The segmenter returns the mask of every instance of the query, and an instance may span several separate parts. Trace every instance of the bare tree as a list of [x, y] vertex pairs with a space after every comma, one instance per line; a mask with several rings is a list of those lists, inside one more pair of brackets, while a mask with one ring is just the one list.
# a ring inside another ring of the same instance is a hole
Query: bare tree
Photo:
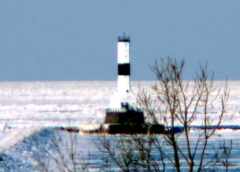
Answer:
[[102, 154], [102, 158], [107, 165], [104, 166], [104, 171], [110, 171], [114, 168], [120, 169], [122, 171], [162, 171], [159, 166], [158, 161], [163, 163], [163, 157], [157, 157], [159, 156], [154, 157], [155, 147], [154, 145], [156, 141], [154, 140], [156, 139], [154, 135], [148, 135], [147, 137], [144, 135], [138, 135], [135, 134], [131, 135], [120, 135], [119, 137], [109, 138], [105, 135], [99, 137], [98, 143], [96, 145], [101, 153]]
[[[216, 151], [210, 155], [205, 152], [211, 147], [209, 142], [223, 122], [229, 95], [227, 84], [223, 89], [216, 86], [213, 80], [213, 75], [208, 76], [207, 66], [200, 66], [200, 70], [197, 73], [194, 81], [184, 81], [183, 78], [184, 61], [178, 61], [169, 57], [167, 61], [161, 60], [153, 65], [152, 68], [157, 80], [150, 93], [141, 88], [139, 92], [138, 102], [145, 112], [146, 118], [150, 123], [164, 124], [166, 129], [165, 133], [160, 135], [152, 133], [145, 134], [119, 135], [113, 137], [110, 135], [99, 135], [99, 139], [95, 144], [99, 151], [102, 158], [103, 164], [99, 163], [100, 170], [105, 171], [167, 171], [169, 168], [175, 171], [203, 171], [211, 168], [224, 167], [226, 172], [234, 164], [230, 161], [232, 146], [232, 142], [228, 145], [225, 141], [213, 151]], [[47, 159], [30, 159], [43, 171], [75, 171], [86, 171], [96, 167], [89, 162], [91, 156], [82, 156], [76, 133], [70, 133], [63, 131], [60, 134], [57, 130], [51, 138], [50, 149], [46, 149], [38, 150], [47, 155]], [[197, 123], [198, 129], [191, 133]]]
[[[166, 164], [179, 172], [185, 167], [190, 171], [203, 171], [215, 157], [207, 158], [206, 150], [210, 146], [209, 142], [211, 138], [222, 123], [226, 109], [229, 93], [227, 85], [223, 89], [216, 86], [213, 79], [213, 75], [208, 76], [207, 66], [200, 66], [200, 70], [196, 74], [194, 81], [183, 81], [184, 60], [178, 61], [169, 57], [165, 62], [163, 59], [153, 65], [152, 70], [157, 78], [157, 82], [152, 88], [154, 92], [150, 93], [143, 89], [140, 89], [138, 102], [140, 106], [144, 109], [146, 117], [150, 122], [164, 124], [166, 128], [166, 134], [162, 135], [157, 135], [151, 134], [144, 136], [142, 135], [120, 136], [116, 146], [111, 145], [109, 141], [105, 137], [102, 141], [101, 148], [99, 148], [109, 159], [123, 171], [147, 170], [156, 171], [166, 171]], [[229, 157], [231, 150], [231, 146], [224, 144], [228, 156], [224, 156], [227, 168], [229, 166]], [[197, 124], [200, 129], [196, 130], [195, 134], [191, 134], [192, 126]], [[166, 153], [166, 148], [171, 149], [172, 153]], [[180, 134], [175, 130], [180, 128], [182, 131]], [[215, 160], [215, 165], [219, 165]], [[182, 146], [184, 142], [185, 146]]]
[[215, 152], [214, 157], [210, 163], [208, 164], [214, 168], [217, 168], [219, 166], [223, 167], [223, 170], [224, 168], [226, 172], [228, 172], [230, 167], [235, 165], [233, 161], [232, 163], [230, 160], [232, 148], [232, 139], [229, 144], [225, 143], [227, 142], [225, 141], [222, 143], [216, 148], [214, 148]]
[[80, 144], [78, 140], [78, 133], [74, 132], [70, 132], [56, 129], [53, 129], [54, 133], [51, 137], [50, 141], [49, 142], [49, 149], [44, 149], [40, 148], [37, 150], [44, 154], [47, 156], [43, 159], [35, 159], [35, 163], [37, 167], [39, 167], [42, 171], [51, 172], [49, 171], [71, 172], [84, 171], [88, 171], [90, 157], [90, 153], [87, 154], [89, 155], [83, 155], [82, 150], [78, 147], [80, 147]]

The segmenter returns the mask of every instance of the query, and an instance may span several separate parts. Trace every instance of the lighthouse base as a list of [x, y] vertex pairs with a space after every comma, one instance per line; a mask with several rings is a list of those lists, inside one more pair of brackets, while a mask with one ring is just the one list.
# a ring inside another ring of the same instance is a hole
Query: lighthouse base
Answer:
[[96, 126], [95, 124], [93, 128], [91, 127], [94, 125], [90, 124], [89, 125], [82, 126], [79, 132], [85, 134], [165, 134], [166, 132], [166, 131], [163, 125], [157, 124], [103, 124]]
[[93, 125], [89, 126], [89, 125], [82, 127], [80, 131], [82, 133], [86, 133], [90, 134], [93, 133], [97, 133], [102, 134], [100, 133], [111, 134], [164, 134], [165, 130], [164, 125], [156, 124], [149, 124], [145, 123], [144, 118], [144, 114], [143, 112], [139, 110], [129, 109], [122, 109], [120, 110], [107, 110], [106, 113], [104, 124], [97, 125]]
[[144, 115], [142, 111], [130, 110], [108, 110], [106, 111], [105, 122], [103, 123], [108, 124], [135, 124], [139, 125], [144, 124]]
[[113, 134], [163, 134], [165, 130], [163, 125], [155, 124], [120, 124], [104, 124], [103, 127], [103, 131], [104, 133]]

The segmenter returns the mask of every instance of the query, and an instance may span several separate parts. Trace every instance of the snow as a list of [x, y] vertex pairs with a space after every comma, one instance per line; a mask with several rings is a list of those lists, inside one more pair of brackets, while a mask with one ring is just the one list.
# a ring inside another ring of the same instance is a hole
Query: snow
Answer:
[[[61, 82], [55, 82], [0, 82], [0, 123], [6, 123], [9, 128], [20, 128], [30, 126], [48, 127], [49, 126], [70, 126], [68, 125], [78, 126], [91, 123], [101, 123], [104, 119], [105, 109], [110, 107], [110, 101], [113, 95], [117, 93], [116, 81], [83, 81]], [[228, 85], [231, 93], [228, 104], [227, 114], [224, 119], [224, 125], [236, 125], [240, 124], [240, 107], [239, 103], [240, 97], [240, 81], [229, 81]], [[145, 81], [139, 82], [136, 81], [131, 83], [132, 90], [134, 95], [137, 95], [137, 91], [140, 87], [152, 92], [151, 86], [156, 83], [153, 81]], [[213, 119], [217, 118], [220, 105], [219, 102], [212, 114]], [[219, 88], [223, 88], [225, 86], [225, 82], [221, 81], [216, 81], [215, 83]], [[198, 120], [195, 124], [199, 124]]]
[[[45, 127], [66, 126], [82, 126], [86, 124], [93, 124], [87, 126], [96, 127], [95, 123], [100, 124], [104, 119], [105, 109], [109, 107], [111, 98], [116, 92], [116, 81], [73, 81], [71, 82], [0, 82], [0, 152], [3, 152], [20, 143], [26, 138], [30, 136], [35, 132], [41, 132]], [[228, 85], [231, 92], [228, 104], [227, 113], [223, 122], [223, 125], [234, 126], [240, 127], [240, 106], [239, 102], [240, 98], [240, 81], [229, 81]], [[217, 131], [216, 139], [232, 139], [239, 143], [240, 134], [240, 130], [226, 129], [222, 129]], [[150, 92], [151, 90], [151, 86], [155, 83], [152, 81], [145, 81], [141, 82], [132, 82], [132, 90], [136, 96], [140, 85]], [[215, 109], [212, 113], [213, 120], [217, 118], [220, 110], [220, 104], [216, 103]], [[216, 83], [220, 88], [224, 88], [224, 82], [218, 80]], [[195, 124], [199, 125], [201, 118]], [[192, 132], [195, 133], [193, 128]]]
[[2, 152], [10, 147], [15, 145], [16, 144], [20, 142], [25, 138], [31, 136], [33, 133], [41, 130], [41, 127], [26, 127], [22, 128], [19, 128], [11, 130], [3, 131], [0, 132], [1, 139], [0, 142], [0, 152]]
[[[65, 125], [69, 123], [73, 123], [79, 125], [86, 123], [92, 123], [101, 122], [104, 117], [105, 109], [110, 107], [110, 101], [113, 95], [116, 94], [116, 82], [112, 81], [95, 81], [87, 82], [77, 81], [75, 82], [0, 82], [0, 122], [7, 122], [8, 126], [13, 127], [20, 127], [23, 125], [35, 125], [44, 126]], [[240, 97], [240, 81], [229, 81], [229, 86], [231, 93], [229, 100], [226, 118], [224, 123], [230, 125], [240, 123], [240, 107], [238, 101]], [[132, 88], [134, 95], [137, 95], [137, 91], [140, 85], [151, 92], [151, 86], [155, 83], [152, 81], [145, 81], [143, 82], [132, 82]], [[214, 111], [212, 112], [213, 116], [217, 114], [219, 110], [219, 101]], [[224, 87], [224, 82], [219, 81], [215, 83], [220, 87]]]

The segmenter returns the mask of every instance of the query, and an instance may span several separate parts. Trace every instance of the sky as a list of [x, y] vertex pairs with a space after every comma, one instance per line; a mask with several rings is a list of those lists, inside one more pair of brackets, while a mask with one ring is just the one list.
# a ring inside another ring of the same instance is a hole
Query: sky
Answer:
[[154, 76], [150, 68], [154, 61], [163, 58], [172, 57], [180, 60], [184, 59], [186, 64], [185, 68], [184, 79], [192, 80], [200, 64], [207, 64], [210, 72], [214, 72], [216, 80], [240, 80], [240, 0], [212, 0], [208, 1], [196, 0], [147, 0], [43, 0], [0, 0], [0, 81], [35, 81], [90, 80], [117, 80], [117, 37], [125, 33], [131, 37], [130, 53], [132, 76], [132, 80], [153, 80]]

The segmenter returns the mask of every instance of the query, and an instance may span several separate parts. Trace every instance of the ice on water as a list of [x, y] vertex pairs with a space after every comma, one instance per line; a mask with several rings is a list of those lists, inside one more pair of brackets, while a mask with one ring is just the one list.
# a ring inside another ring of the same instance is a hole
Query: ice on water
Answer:
[[[59, 82], [51, 82], [0, 82], [0, 129], [4, 126], [16, 127], [19, 128], [29, 126], [48, 126], [71, 125], [79, 125], [87, 123], [99, 123], [103, 121], [106, 108], [110, 107], [110, 102], [113, 96], [116, 95], [116, 81], [81, 81]], [[231, 91], [230, 97], [228, 102], [228, 106], [226, 118], [224, 122], [227, 125], [238, 125], [240, 122], [240, 107], [239, 103], [240, 95], [240, 81], [229, 81], [229, 87]], [[151, 92], [151, 86], [156, 82], [152, 81], [135, 82], [137, 81], [131, 83], [133, 94], [137, 94], [138, 87], [143, 87]], [[220, 110], [220, 104], [216, 104], [217, 107], [212, 111], [214, 117]], [[220, 87], [224, 87], [226, 82], [220, 81], [216, 81], [215, 84]]]
[[104, 109], [108, 106], [110, 97], [114, 91], [115, 86], [115, 82], [7, 82], [5, 83], [0, 83], [0, 121], [7, 121], [8, 126], [17, 127], [32, 125], [50, 126], [59, 125], [65, 125], [71, 123], [81, 124], [84, 123], [101, 122], [104, 113]]

